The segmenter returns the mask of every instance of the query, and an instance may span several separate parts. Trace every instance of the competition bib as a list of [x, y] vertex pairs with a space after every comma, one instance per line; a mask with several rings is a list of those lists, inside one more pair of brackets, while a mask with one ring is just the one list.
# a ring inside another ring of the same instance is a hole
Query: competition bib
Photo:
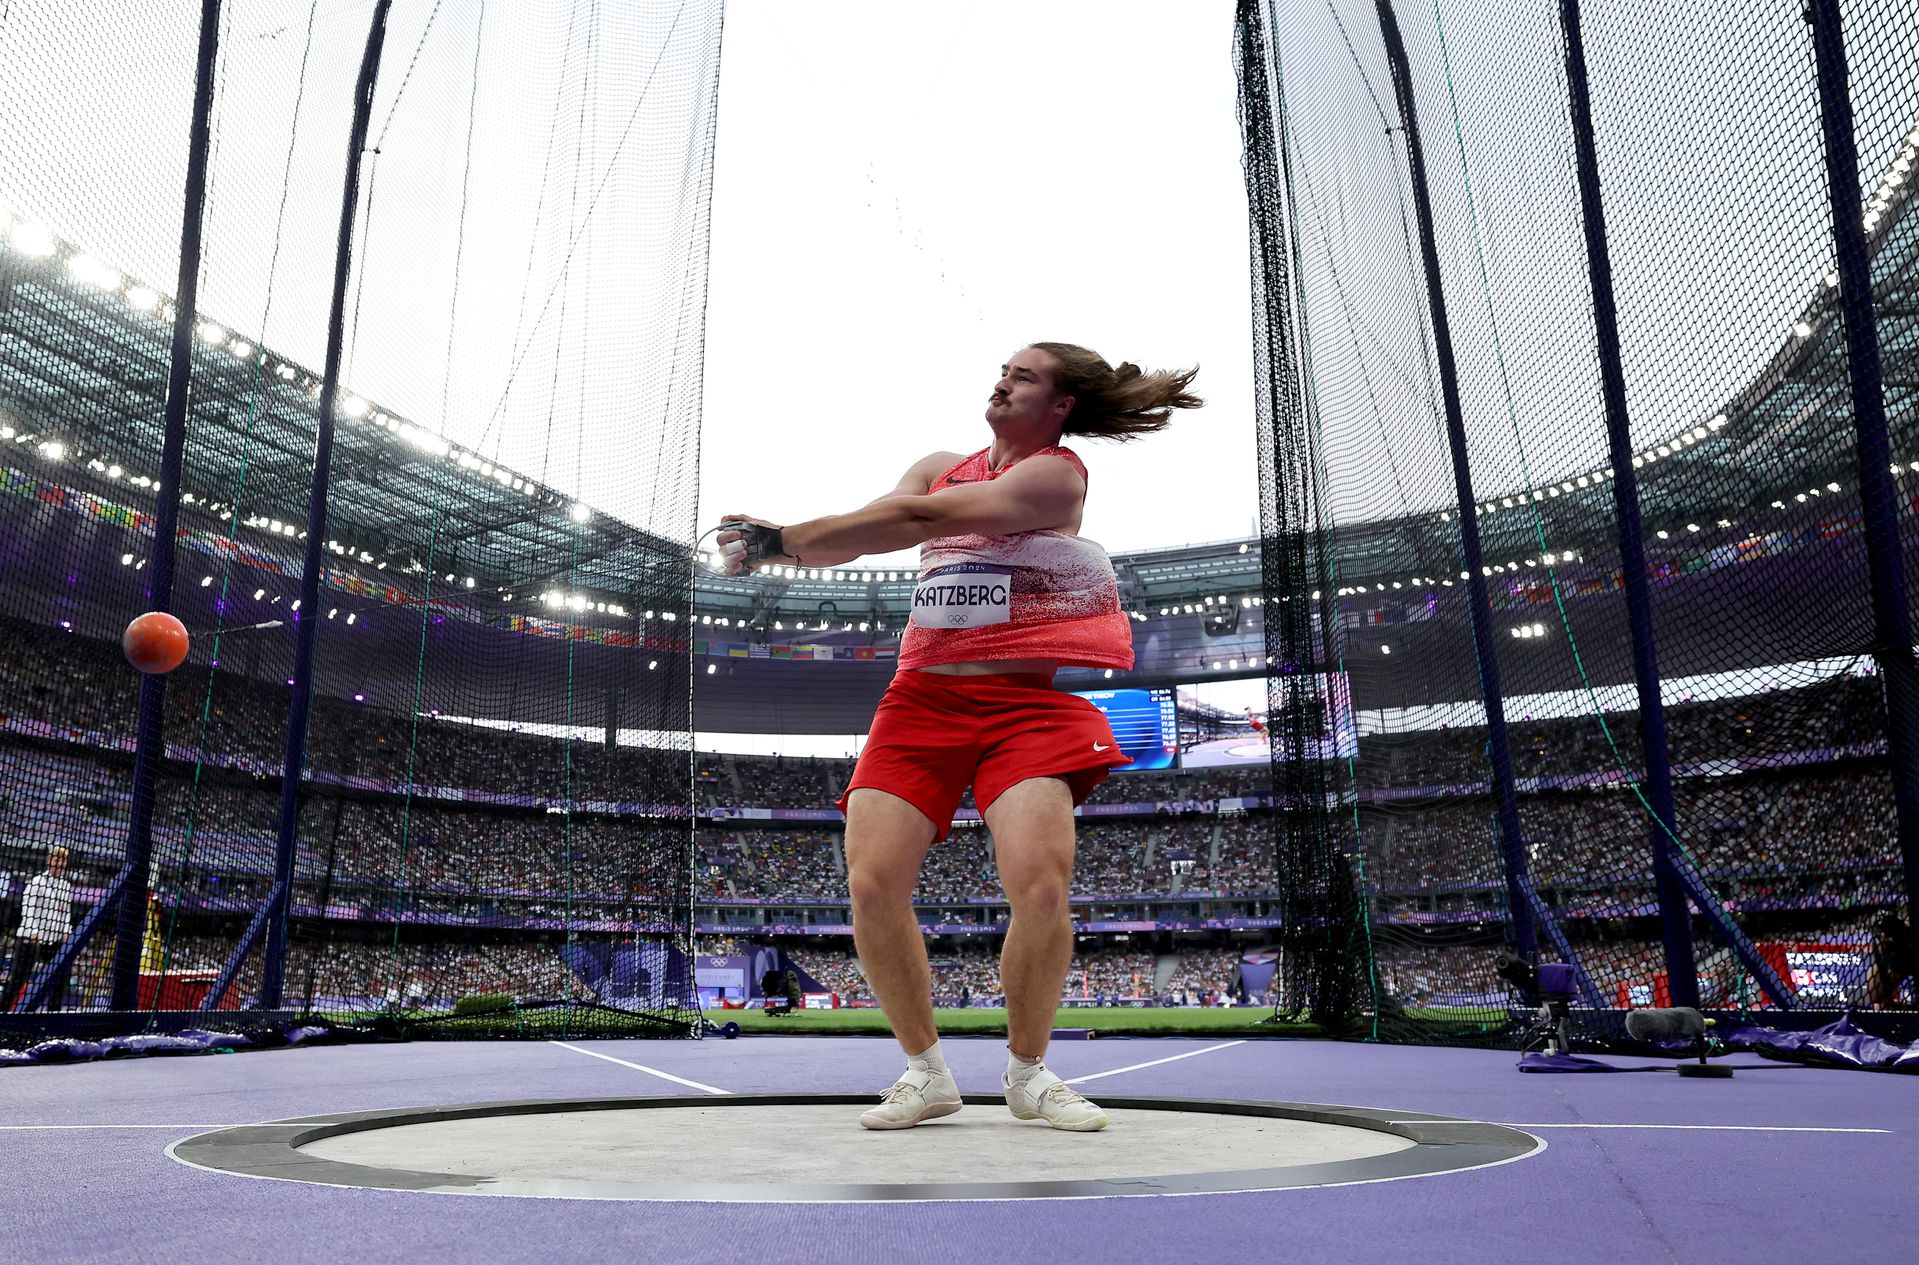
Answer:
[[961, 563], [933, 569], [920, 578], [913, 593], [912, 623], [924, 628], [953, 629], [1003, 624], [1010, 621], [1010, 567], [976, 563]]

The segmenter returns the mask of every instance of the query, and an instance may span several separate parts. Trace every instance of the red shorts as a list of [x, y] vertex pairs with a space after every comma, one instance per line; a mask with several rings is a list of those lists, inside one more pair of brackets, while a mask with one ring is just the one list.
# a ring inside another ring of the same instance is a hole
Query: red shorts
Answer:
[[886, 690], [848, 787], [836, 804], [843, 813], [852, 790], [866, 787], [884, 790], [910, 802], [936, 826], [935, 842], [944, 838], [968, 784], [982, 813], [1008, 788], [1028, 778], [1057, 775], [1067, 781], [1077, 807], [1113, 768], [1131, 761], [1120, 749], [1105, 715], [1089, 701], [1054, 689], [1044, 674], [952, 675], [901, 669]]

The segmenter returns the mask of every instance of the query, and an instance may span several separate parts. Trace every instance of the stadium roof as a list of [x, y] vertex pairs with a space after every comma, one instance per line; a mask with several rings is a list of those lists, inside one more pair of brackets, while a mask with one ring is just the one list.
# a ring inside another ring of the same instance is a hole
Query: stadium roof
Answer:
[[[600, 600], [647, 602], [650, 594], [685, 584], [685, 546], [570, 501], [552, 487], [491, 462], [353, 392], [343, 382], [327, 502], [331, 553], [377, 570], [450, 573], [476, 590], [536, 596], [557, 586]], [[159, 463], [174, 306], [170, 299], [32, 224], [0, 218], [1, 407], [11, 442], [66, 462], [65, 481], [87, 483], [124, 501], [150, 498]], [[303, 536], [317, 431], [318, 372], [256, 345], [221, 318], [203, 313], [197, 324], [183, 487], [183, 521], [240, 515], [239, 537]], [[662, 584], [661, 568], [680, 571]]]
[[[484, 459], [350, 391], [343, 383], [328, 520], [334, 564], [423, 578], [428, 544], [434, 543], [432, 584], [464, 589], [475, 606], [507, 612], [562, 605], [578, 623], [631, 627], [649, 604], [671, 610], [694, 580], [696, 636], [778, 636], [774, 625], [887, 642], [903, 623], [912, 586], [907, 572], [860, 568], [728, 578], [691, 562], [686, 544], [572, 503], [554, 489]], [[159, 453], [172, 311], [169, 299], [31, 224], [0, 220], [0, 455], [121, 503], [150, 506]], [[1844, 347], [1832, 285], [1815, 277], [1804, 312], [1762, 371], [1716, 413], [1641, 455], [1641, 499], [1648, 532], [1756, 524], [1857, 482]], [[319, 391], [316, 372], [237, 336], [224, 318], [203, 314], [197, 341], [182, 524], [288, 545], [305, 519]], [[1137, 617], [1142, 672], [1212, 676], [1211, 658], [1258, 647], [1261, 542], [1245, 539], [1116, 555], [1122, 597]], [[1478, 509], [1489, 565], [1520, 575], [1542, 562], [1610, 572], [1612, 507], [1605, 470], [1487, 498]], [[1894, 459], [1919, 464], [1919, 227], [1906, 182], [1882, 181], [1874, 194], [1870, 236]], [[1333, 538], [1347, 612], [1402, 590], [1444, 588], [1457, 577], [1457, 529], [1447, 514], [1423, 514], [1338, 527]], [[707, 710], [701, 727], [807, 731], [803, 694], [844, 696], [855, 709], [892, 668], [883, 662], [808, 667], [788, 718], [774, 725], [764, 713], [766, 674], [789, 664], [741, 664], [737, 724]], [[1196, 616], [1231, 611], [1238, 638], [1218, 641]], [[1535, 503], [1552, 557], [1541, 558], [1534, 515], [1513, 511]]]

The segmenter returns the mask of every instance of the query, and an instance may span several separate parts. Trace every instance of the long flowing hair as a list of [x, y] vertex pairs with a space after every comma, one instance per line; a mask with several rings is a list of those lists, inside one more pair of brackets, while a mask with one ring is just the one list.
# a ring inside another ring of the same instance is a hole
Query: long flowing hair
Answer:
[[1132, 362], [1122, 362], [1116, 369], [1097, 353], [1077, 345], [1055, 342], [1034, 342], [1029, 347], [1048, 353], [1055, 361], [1054, 388], [1057, 393], [1073, 397], [1074, 403], [1062, 428], [1062, 435], [1078, 435], [1127, 441], [1162, 429], [1169, 423], [1172, 410], [1200, 408], [1205, 401], [1187, 391], [1199, 369], [1145, 372]]

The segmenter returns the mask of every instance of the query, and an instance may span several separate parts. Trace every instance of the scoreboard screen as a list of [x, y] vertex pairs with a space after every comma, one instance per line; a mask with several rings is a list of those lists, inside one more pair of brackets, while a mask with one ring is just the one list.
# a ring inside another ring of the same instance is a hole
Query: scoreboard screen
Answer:
[[1352, 705], [1349, 679], [1343, 672], [1277, 679], [1280, 691], [1306, 706], [1290, 707], [1276, 715], [1269, 713], [1268, 679], [1257, 677], [1200, 682], [1178, 688], [1183, 746], [1181, 765], [1188, 768], [1271, 762], [1275, 740], [1283, 753], [1298, 752], [1304, 759], [1327, 760], [1351, 758], [1358, 753], [1357, 717]]
[[1113, 770], [1117, 772], [1162, 770], [1174, 767], [1178, 756], [1177, 717], [1176, 700], [1172, 690], [1163, 688], [1144, 689], [1125, 688], [1109, 690], [1074, 691], [1075, 695], [1091, 702], [1106, 715], [1122, 753], [1131, 757], [1130, 762]]

